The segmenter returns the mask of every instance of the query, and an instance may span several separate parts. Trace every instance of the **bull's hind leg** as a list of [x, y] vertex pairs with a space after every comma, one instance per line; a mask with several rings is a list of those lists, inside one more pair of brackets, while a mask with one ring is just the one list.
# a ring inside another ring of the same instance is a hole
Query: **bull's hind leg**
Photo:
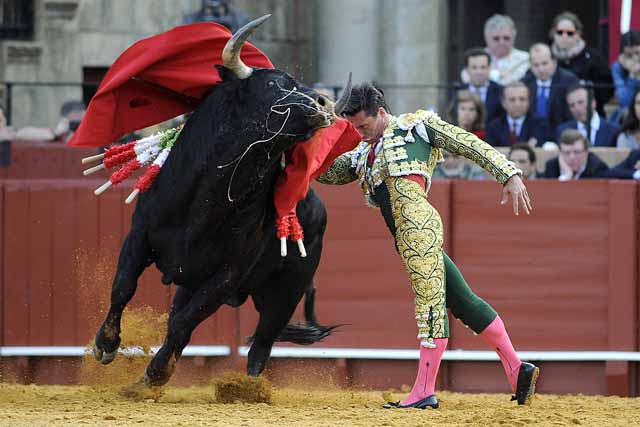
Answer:
[[198, 325], [216, 311], [221, 306], [225, 299], [228, 283], [218, 278], [204, 284], [194, 292], [179, 287], [173, 302], [171, 314], [169, 319], [167, 335], [163, 344], [151, 361], [148, 366], [143, 381], [147, 386], [161, 386], [168, 382], [174, 370], [175, 365], [189, 341], [194, 330]]
[[307, 285], [311, 280], [306, 277], [302, 278], [297, 274], [286, 271], [285, 272], [273, 275], [252, 294], [256, 308], [260, 314], [259, 320], [248, 355], [247, 374], [251, 376], [259, 376], [265, 368], [274, 343], [291, 318], [297, 305], [301, 299]]
[[137, 280], [147, 266], [151, 264], [149, 245], [143, 232], [130, 232], [126, 239], [120, 253], [117, 270], [112, 286], [110, 308], [106, 318], [96, 335], [93, 351], [95, 358], [103, 364], [107, 364], [114, 360], [121, 341], [120, 337], [121, 327], [121, 317], [124, 309], [135, 293], [137, 286]]

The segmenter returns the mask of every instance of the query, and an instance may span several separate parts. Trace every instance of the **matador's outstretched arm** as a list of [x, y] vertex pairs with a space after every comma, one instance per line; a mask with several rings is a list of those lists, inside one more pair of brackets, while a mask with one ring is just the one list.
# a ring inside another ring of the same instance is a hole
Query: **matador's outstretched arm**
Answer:
[[448, 123], [434, 115], [423, 121], [429, 135], [433, 131], [434, 137], [431, 141], [433, 145], [446, 150], [454, 154], [460, 155], [476, 163], [496, 178], [498, 182], [504, 185], [512, 175], [521, 175], [522, 173], [518, 168], [501, 153], [475, 135], [463, 129]]

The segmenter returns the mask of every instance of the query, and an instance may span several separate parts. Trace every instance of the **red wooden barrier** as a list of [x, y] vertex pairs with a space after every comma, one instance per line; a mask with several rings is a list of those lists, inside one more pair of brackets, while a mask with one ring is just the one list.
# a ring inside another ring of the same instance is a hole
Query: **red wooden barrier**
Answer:
[[[518, 350], [605, 350], [638, 351], [638, 185], [632, 182], [604, 181], [561, 183], [546, 181], [528, 182], [534, 205], [533, 215], [514, 217], [508, 206], [499, 206], [500, 186], [489, 182], [435, 181], [429, 199], [439, 209], [446, 228], [446, 248], [475, 291], [499, 311]], [[45, 179], [0, 181], [0, 260], [0, 345], [87, 345], [104, 316], [118, 253], [129, 227], [132, 208], [123, 204], [129, 188], [114, 188], [98, 198], [91, 193], [105, 178], [91, 180]], [[328, 207], [329, 220], [322, 259], [316, 279], [318, 319], [323, 323], [346, 325], [320, 345], [326, 347], [417, 349], [412, 293], [390, 235], [377, 211], [366, 207], [357, 184], [343, 187], [315, 186]], [[545, 363], [541, 390], [599, 393], [635, 394], [638, 375], [632, 362], [600, 363]], [[226, 344], [234, 349], [253, 333], [257, 319], [251, 301], [239, 310], [224, 308], [196, 330], [191, 344]], [[448, 387], [459, 390], [503, 391], [506, 383], [496, 363], [447, 363], [443, 369], [443, 381]], [[345, 364], [355, 383], [372, 383], [365, 373], [375, 364], [389, 385], [400, 375], [403, 383], [411, 380], [415, 362], [355, 361]], [[168, 310], [172, 292], [160, 284], [159, 273], [152, 268], [143, 275], [133, 304], [148, 304], [161, 311]], [[450, 349], [484, 349], [485, 344], [452, 318]]]

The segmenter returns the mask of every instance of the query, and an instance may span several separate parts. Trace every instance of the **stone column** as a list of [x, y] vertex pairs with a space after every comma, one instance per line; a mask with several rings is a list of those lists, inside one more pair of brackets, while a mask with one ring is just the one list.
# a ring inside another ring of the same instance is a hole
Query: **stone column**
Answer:
[[318, 81], [333, 86], [343, 86], [349, 72], [353, 72], [354, 83], [378, 78], [379, 66], [378, 48], [381, 17], [378, 0], [316, 0], [316, 65]]
[[445, 0], [387, 0], [380, 3], [379, 13], [381, 17], [379, 53], [380, 72], [376, 79], [385, 87], [385, 94], [392, 111], [396, 114], [445, 105], [446, 90], [442, 88], [425, 88], [424, 85], [439, 85], [446, 82], [446, 68], [448, 55], [447, 40], [448, 6]]

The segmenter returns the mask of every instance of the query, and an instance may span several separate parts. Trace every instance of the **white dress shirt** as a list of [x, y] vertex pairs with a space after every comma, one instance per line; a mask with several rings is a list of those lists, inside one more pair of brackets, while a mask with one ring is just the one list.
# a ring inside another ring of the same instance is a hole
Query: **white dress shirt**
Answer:
[[[600, 125], [600, 119], [598, 114], [595, 111], [590, 122], [590, 128], [591, 126], [589, 140], [592, 147], [595, 143], [596, 135], [599, 129]], [[577, 130], [585, 137], [587, 137], [586, 128], [582, 122], [577, 122]]]

